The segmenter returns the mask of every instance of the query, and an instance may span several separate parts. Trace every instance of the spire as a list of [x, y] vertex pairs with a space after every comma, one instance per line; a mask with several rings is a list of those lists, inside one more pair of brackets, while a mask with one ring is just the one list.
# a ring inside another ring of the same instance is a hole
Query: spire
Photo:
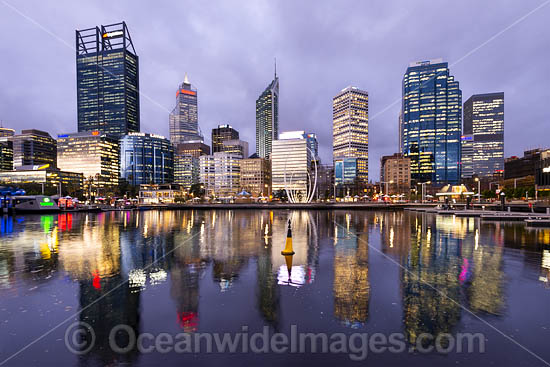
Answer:
[[274, 59], [274, 79], [278, 78], [277, 77], [276, 62], [276, 56]]
[[184, 78], [184, 83], [186, 84], [190, 84], [188, 77], [188, 75], [186, 72]]

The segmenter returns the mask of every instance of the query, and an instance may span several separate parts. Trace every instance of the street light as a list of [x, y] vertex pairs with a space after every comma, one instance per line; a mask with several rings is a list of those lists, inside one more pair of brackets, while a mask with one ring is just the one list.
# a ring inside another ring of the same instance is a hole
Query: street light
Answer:
[[480, 179], [477, 177], [473, 180], [478, 183], [478, 193], [477, 191], [478, 197], [478, 203], [482, 202], [481, 201], [480, 184]]
[[422, 200], [421, 198], [421, 203], [424, 203], [425, 191], [425, 185], [427, 184], [431, 184], [431, 181], [425, 181], [427, 182], [417, 183], [417, 185], [421, 185], [421, 194]]

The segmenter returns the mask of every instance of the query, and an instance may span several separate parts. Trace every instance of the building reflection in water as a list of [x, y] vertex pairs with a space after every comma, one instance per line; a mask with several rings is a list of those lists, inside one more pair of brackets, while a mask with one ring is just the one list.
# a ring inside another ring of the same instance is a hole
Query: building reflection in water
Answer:
[[368, 225], [365, 217], [336, 212], [334, 230], [334, 281], [333, 285], [334, 307], [334, 317], [344, 324], [354, 328], [360, 327], [367, 321], [370, 296], [370, 287], [368, 269]]

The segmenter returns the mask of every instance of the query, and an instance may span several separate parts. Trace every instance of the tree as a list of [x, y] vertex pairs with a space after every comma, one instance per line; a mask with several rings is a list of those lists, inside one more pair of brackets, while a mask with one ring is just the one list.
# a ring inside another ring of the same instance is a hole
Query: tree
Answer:
[[189, 191], [190, 191], [190, 194], [195, 197], [203, 197], [205, 194], [205, 192], [203, 184], [197, 183], [193, 184], [192, 184]]

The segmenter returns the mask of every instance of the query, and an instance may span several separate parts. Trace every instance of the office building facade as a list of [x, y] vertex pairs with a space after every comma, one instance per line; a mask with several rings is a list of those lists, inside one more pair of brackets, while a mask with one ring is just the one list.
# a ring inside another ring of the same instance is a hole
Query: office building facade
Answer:
[[246, 191], [256, 197], [262, 196], [266, 197], [271, 194], [271, 161], [265, 158], [261, 158], [254, 154], [254, 155], [249, 158], [241, 160], [240, 165], [240, 181], [241, 189]]
[[272, 171], [272, 191], [275, 192], [280, 190], [284, 190], [295, 194], [298, 198], [305, 199], [310, 185], [309, 177], [311, 172], [311, 168], [312, 156], [308, 148], [307, 141], [303, 136], [303, 132], [293, 132], [289, 134], [283, 133], [280, 139], [273, 142], [273, 148], [271, 157]]
[[[366, 184], [368, 181], [368, 92], [350, 86], [344, 89], [333, 98], [333, 159], [351, 158], [355, 159], [357, 166], [357, 176], [358, 184]], [[335, 173], [337, 167], [335, 163]]]
[[0, 137], [0, 171], [9, 171], [13, 170], [13, 142], [6, 137]]
[[114, 136], [118, 138], [131, 132], [138, 132], [140, 128], [139, 77], [139, 60], [137, 56], [126, 24], [122, 22], [105, 26], [100, 26], [76, 31], [77, 108], [78, 112], [78, 132], [97, 131]]
[[92, 186], [111, 189], [117, 186], [119, 182], [120, 170], [120, 157], [119, 140], [114, 136], [103, 133], [99, 131], [93, 131], [68, 134], [58, 135], [57, 145], [58, 144], [57, 156], [58, 168], [64, 171], [80, 173], [83, 175], [86, 187]]
[[176, 105], [169, 116], [170, 139], [174, 145], [191, 141], [204, 141], [203, 137], [198, 124], [198, 101], [197, 90], [191, 85], [186, 73], [183, 84], [181, 84], [176, 92]]
[[67, 194], [74, 195], [80, 192], [83, 188], [84, 176], [80, 173], [62, 171], [58, 169], [49, 167], [41, 169], [39, 167], [27, 166], [14, 171], [9, 171], [3, 172], [0, 176], [0, 184], [19, 186], [27, 184], [44, 185], [45, 194], [49, 191], [58, 192], [61, 190], [62, 195]]
[[212, 138], [212, 153], [220, 152], [224, 151], [224, 141], [231, 140], [239, 140], [239, 132], [229, 125], [225, 124], [226, 125], [220, 125], [216, 128], [212, 129], [211, 140]]
[[162, 136], [153, 134], [139, 133], [130, 133], [120, 139], [120, 177], [130, 184], [135, 186], [143, 184], [159, 184], [172, 183], [174, 179], [174, 149], [169, 140]]
[[205, 192], [206, 196], [211, 197], [215, 196], [215, 160], [213, 155], [203, 155], [199, 157], [200, 182], [202, 185]]
[[463, 104], [462, 167], [462, 178], [480, 177], [492, 177], [496, 175], [502, 175], [504, 168], [504, 93], [493, 93], [473, 95]]
[[184, 154], [174, 154], [174, 183], [180, 184], [187, 191], [189, 191], [192, 185], [200, 183], [200, 162], [199, 158], [192, 155]]
[[411, 158], [403, 156], [401, 153], [397, 153], [390, 156], [383, 156], [381, 159], [381, 166], [380, 181], [386, 185], [390, 193], [398, 193], [402, 194], [406, 193], [410, 190], [411, 186], [410, 159]]
[[248, 142], [238, 139], [234, 139], [236, 140], [227, 140], [223, 141], [222, 152], [225, 152], [236, 155], [240, 155], [243, 158], [247, 158], [249, 154], [249, 149]]
[[242, 158], [240, 155], [233, 154], [225, 152], [217, 152], [213, 154], [214, 158], [215, 174], [214, 190], [217, 197], [229, 197], [234, 196], [240, 191], [240, 165]]
[[15, 130], [10, 128], [0, 127], [0, 138], [7, 137], [11, 137], [15, 135]]
[[359, 176], [358, 173], [358, 167], [357, 158], [335, 158], [334, 161], [334, 183], [337, 187], [341, 185], [347, 185], [351, 186], [356, 184]]
[[201, 141], [188, 141], [188, 142], [176, 144], [175, 149], [176, 154], [183, 155], [190, 155], [194, 157], [198, 158], [203, 155], [210, 155], [210, 146], [206, 145]]
[[13, 167], [16, 168], [22, 166], [40, 166], [49, 165], [49, 167], [54, 168], [57, 166], [57, 141], [51, 137], [49, 133], [34, 129], [30, 129], [28, 130], [22, 130], [21, 134], [15, 135], [7, 139], [11, 140], [13, 147]]
[[402, 118], [402, 126], [401, 137], [403, 154], [411, 159], [411, 179], [418, 183], [428, 181], [436, 185], [448, 183], [457, 184], [460, 179], [462, 95], [459, 84], [450, 73], [447, 63], [439, 59], [434, 60], [411, 63], [407, 69], [403, 79]]
[[279, 80], [275, 72], [274, 79], [262, 93], [256, 101], [256, 154], [262, 158], [269, 158], [271, 154], [273, 142], [279, 138], [279, 123], [278, 119], [279, 93]]

